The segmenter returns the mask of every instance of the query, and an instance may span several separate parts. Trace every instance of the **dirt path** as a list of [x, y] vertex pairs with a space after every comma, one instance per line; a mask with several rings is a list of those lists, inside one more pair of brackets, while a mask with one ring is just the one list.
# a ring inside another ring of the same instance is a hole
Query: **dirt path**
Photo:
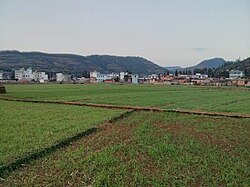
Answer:
[[179, 113], [188, 114], [202, 115], [213, 116], [232, 117], [233, 118], [250, 118], [250, 114], [235, 113], [217, 112], [210, 112], [191, 110], [184, 110], [180, 109], [176, 110], [172, 109], [163, 109], [155, 107], [132, 106], [126, 105], [115, 105], [105, 104], [85, 103], [75, 102], [56, 100], [36, 100], [24, 99], [12, 98], [0, 97], [1, 100], [10, 101], [24, 102], [39, 103], [46, 103], [57, 104], [72, 105], [81, 106], [96, 107], [112, 109], [120, 109], [139, 110], [146, 111], [165, 112]]

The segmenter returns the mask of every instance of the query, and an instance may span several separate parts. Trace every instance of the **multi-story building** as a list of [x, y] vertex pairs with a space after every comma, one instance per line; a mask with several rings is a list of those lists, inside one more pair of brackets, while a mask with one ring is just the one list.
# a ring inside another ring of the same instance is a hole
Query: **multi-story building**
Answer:
[[229, 73], [229, 78], [232, 79], [238, 79], [243, 77], [244, 75], [243, 71], [237, 70], [231, 70]]
[[71, 75], [60, 73], [56, 73], [56, 81], [59, 82], [70, 82], [71, 80]]
[[125, 74], [124, 72], [120, 72], [119, 76], [120, 80], [120, 82], [124, 82], [124, 78]]
[[137, 74], [133, 74], [132, 76], [131, 74], [132, 84], [138, 84], [138, 75]]
[[48, 74], [47, 74], [44, 72], [35, 72], [34, 71], [33, 76], [34, 81], [43, 82], [48, 81]]
[[98, 82], [98, 83], [107, 81], [108, 80], [112, 82], [119, 77], [119, 75], [114, 73], [110, 74], [101, 74], [100, 72], [94, 71], [95, 72], [90, 72], [90, 80], [93, 82]]
[[28, 68], [26, 71], [24, 68], [19, 69], [21, 70], [15, 70], [15, 79], [20, 80], [27, 80], [31, 81], [33, 79], [32, 68]]
[[109, 74], [101, 74], [100, 72], [94, 71], [95, 72], [90, 72], [90, 81], [93, 82], [98, 82], [96, 83], [105, 82], [119, 82], [117, 81], [129, 83], [138, 84], [138, 75], [134, 74], [134, 75], [127, 72], [126, 73], [122, 72], [120, 72], [120, 74], [113, 73]]
[[62, 82], [64, 77], [63, 78], [63, 73], [56, 73], [56, 81], [58, 82]]

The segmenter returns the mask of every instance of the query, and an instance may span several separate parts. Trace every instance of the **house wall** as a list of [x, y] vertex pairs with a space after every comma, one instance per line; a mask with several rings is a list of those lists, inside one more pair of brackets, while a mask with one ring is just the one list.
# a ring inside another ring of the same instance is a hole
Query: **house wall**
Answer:
[[125, 73], [124, 72], [120, 72], [120, 81], [123, 82], [124, 82], [124, 77]]
[[63, 74], [61, 73], [57, 73], [56, 76], [56, 81], [58, 82], [62, 82], [63, 80]]
[[15, 79], [22, 80], [29, 80], [29, 81], [33, 79], [33, 75], [32, 70], [33, 69], [29, 68], [26, 70], [23, 68], [19, 69], [21, 70], [15, 70]]
[[236, 71], [233, 70], [229, 72], [229, 78], [232, 79], [236, 79], [240, 78], [244, 76], [244, 73], [242, 71], [234, 70]]
[[138, 75], [135, 74], [135, 75], [130, 76], [132, 77], [132, 84], [138, 84]]

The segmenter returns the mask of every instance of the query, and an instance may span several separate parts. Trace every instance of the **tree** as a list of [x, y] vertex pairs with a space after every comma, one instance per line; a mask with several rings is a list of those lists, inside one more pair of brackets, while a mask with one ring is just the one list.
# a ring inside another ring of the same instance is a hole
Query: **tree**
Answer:
[[186, 76], [188, 74], [188, 70], [186, 68], [185, 73]]
[[194, 74], [198, 73], [202, 73], [202, 69], [194, 69]]
[[178, 70], [175, 71], [175, 76], [178, 76]]
[[208, 73], [207, 73], [209, 77], [214, 77], [214, 73], [213, 69], [209, 68], [208, 71]]

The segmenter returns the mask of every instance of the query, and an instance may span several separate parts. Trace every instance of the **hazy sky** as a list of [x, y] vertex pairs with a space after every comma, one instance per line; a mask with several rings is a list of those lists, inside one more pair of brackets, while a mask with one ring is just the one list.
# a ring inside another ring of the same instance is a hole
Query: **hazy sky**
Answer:
[[215, 57], [222, 57], [228, 60], [234, 60], [239, 57], [244, 58], [250, 56], [250, 0], [0, 0], [0, 50], [39, 51], [53, 53], [71, 53], [84, 55], [99, 54], [104, 54], [128, 56], [142, 56], [160, 65], [166, 66], [171, 65], [187, 66], [196, 64], [202, 60]]

